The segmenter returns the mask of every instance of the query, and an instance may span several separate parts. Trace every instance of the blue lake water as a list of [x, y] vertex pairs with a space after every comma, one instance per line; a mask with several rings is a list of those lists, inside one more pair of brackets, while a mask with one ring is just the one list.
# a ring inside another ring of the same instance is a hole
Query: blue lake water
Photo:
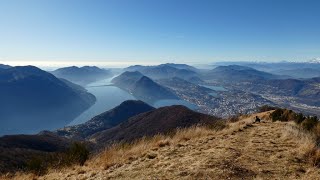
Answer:
[[194, 110], [198, 108], [199, 107], [187, 101], [183, 100], [178, 100], [166, 99], [164, 100], [160, 100], [154, 103], [153, 106], [157, 108], [166, 106], [177, 105], [182, 105], [188, 107], [190, 109]]
[[[113, 77], [104, 80], [95, 82], [88, 85], [86, 87], [87, 90], [97, 98], [96, 103], [72, 121], [69, 125], [74, 125], [83, 123], [89, 120], [95, 116], [98, 115], [115, 107], [122, 103], [123, 101], [130, 100], [135, 100], [136, 98], [132, 95], [125, 91], [117, 87], [113, 86], [112, 85], [111, 81]], [[160, 100], [154, 103], [152, 106], [156, 107], [156, 108], [165, 106], [176, 105], [183, 105], [189, 108], [190, 109], [195, 109], [198, 107], [197, 106], [193, 104], [183, 100], [173, 100], [169, 99], [167, 100]]]
[[216, 91], [227, 91], [227, 89], [223, 88], [225, 87], [220, 86], [206, 85], [199, 85]]
[[214, 97], [218, 97], [219, 95], [215, 92], [211, 92], [213, 93], [207, 93], [210, 95]]
[[112, 83], [110, 82], [112, 78], [110, 78], [105, 80], [100, 81], [87, 85], [86, 89], [95, 96], [97, 100], [95, 104], [85, 111], [79, 116], [70, 123], [70, 125], [73, 125], [83, 123], [89, 120], [95, 116], [100, 114], [111, 109], [120, 104], [124, 101], [128, 100], [132, 100], [136, 99], [135, 97], [123, 90], [117, 87], [113, 86], [104, 86]]

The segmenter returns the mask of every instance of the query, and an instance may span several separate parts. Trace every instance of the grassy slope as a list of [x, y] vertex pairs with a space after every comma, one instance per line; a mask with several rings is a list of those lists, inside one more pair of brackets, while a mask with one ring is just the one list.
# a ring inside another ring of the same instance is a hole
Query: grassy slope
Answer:
[[[283, 179], [319, 179], [320, 175], [320, 170], [314, 167], [308, 162], [304, 156], [312, 144], [310, 137], [298, 131], [293, 123], [277, 122], [271, 122], [268, 118], [268, 112], [257, 114], [264, 120], [260, 123], [253, 123], [253, 119], [254, 115], [242, 118], [239, 122], [229, 124], [229, 127], [221, 131], [215, 131], [199, 127], [195, 127], [183, 130], [179, 130], [176, 135], [171, 137], [159, 136], [149, 139], [144, 139], [135, 143], [133, 146], [127, 145], [117, 145], [105, 151], [88, 161], [84, 167], [73, 167], [68, 169], [53, 171], [39, 179], [119, 179], [213, 179]], [[32, 178], [32, 175], [22, 175], [15, 176], [16, 179], [25, 179]]]

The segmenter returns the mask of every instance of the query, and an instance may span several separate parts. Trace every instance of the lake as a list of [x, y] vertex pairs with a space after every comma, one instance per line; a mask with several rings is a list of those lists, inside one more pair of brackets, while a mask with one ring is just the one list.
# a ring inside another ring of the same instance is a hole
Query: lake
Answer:
[[[85, 87], [89, 93], [93, 94], [97, 98], [96, 103], [72, 121], [69, 125], [74, 125], [83, 123], [89, 120], [95, 116], [107, 111], [119, 105], [124, 101], [129, 100], [135, 100], [136, 98], [132, 95], [125, 91], [115, 86], [112, 86], [111, 81], [114, 77], [99, 81], [89, 84]], [[177, 100], [168, 99], [164, 100], [160, 100], [151, 105], [157, 108], [160, 107], [174, 105], [183, 105], [189, 108], [194, 110], [198, 107], [193, 104], [183, 100]]]
[[206, 85], [205, 85], [198, 85], [204, 87], [211, 89], [215, 91], [226, 91], [228, 90], [221, 86]]
[[95, 82], [88, 85], [86, 87], [87, 90], [97, 98], [96, 103], [72, 121], [69, 125], [74, 125], [86, 122], [95, 116], [100, 114], [111, 109], [120, 104], [124, 101], [128, 100], [132, 100], [137, 99], [127, 92], [119, 88], [114, 86], [111, 86], [110, 87], [112, 78], [109, 78], [104, 80]]
[[190, 109], [195, 110], [199, 107], [187, 101], [183, 100], [178, 100], [168, 99], [164, 99], [166, 100], [161, 100], [157, 101], [152, 105], [157, 108], [166, 106], [177, 105], [182, 105], [188, 107]]

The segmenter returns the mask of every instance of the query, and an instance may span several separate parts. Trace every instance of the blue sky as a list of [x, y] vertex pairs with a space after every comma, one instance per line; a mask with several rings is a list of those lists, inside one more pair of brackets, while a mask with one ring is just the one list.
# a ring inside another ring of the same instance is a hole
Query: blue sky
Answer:
[[0, 62], [40, 62], [44, 64], [49, 64], [53, 62], [81, 62], [85, 64], [90, 62], [117, 63], [159, 63], [166, 62], [189, 63], [210, 63], [216, 61], [278, 61], [282, 60], [297, 61], [304, 61], [320, 56], [320, 1], [316, 0], [189, 0], [52, 0], [0, 0]]

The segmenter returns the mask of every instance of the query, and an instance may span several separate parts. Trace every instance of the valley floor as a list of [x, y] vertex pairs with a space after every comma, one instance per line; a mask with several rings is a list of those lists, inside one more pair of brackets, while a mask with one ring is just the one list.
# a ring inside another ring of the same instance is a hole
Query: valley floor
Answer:
[[[115, 165], [108, 168], [91, 167], [89, 162], [88, 166], [74, 168], [67, 171], [52, 172], [38, 179], [127, 179], [320, 179], [320, 169], [311, 166], [303, 157], [301, 150], [301, 141], [287, 130], [291, 125], [290, 123], [278, 122], [273, 122], [263, 119], [262, 123], [252, 123], [254, 115], [239, 122], [235, 123], [225, 130], [201, 137], [197, 138], [186, 139], [180, 142], [150, 149], [146, 155], [130, 160], [119, 166]], [[260, 113], [259, 117], [266, 117], [267, 114]]]

